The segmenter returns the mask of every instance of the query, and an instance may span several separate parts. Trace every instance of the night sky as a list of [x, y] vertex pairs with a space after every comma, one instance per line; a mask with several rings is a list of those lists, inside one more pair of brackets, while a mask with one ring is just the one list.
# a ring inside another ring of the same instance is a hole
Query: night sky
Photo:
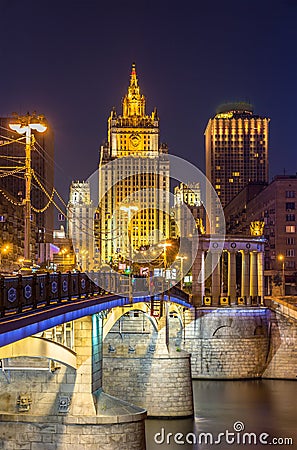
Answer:
[[161, 141], [168, 143], [170, 153], [183, 157], [204, 170], [204, 130], [209, 118], [213, 116], [218, 105], [224, 102], [243, 100], [252, 102], [256, 114], [270, 117], [270, 177], [279, 174], [296, 172], [296, 165], [297, 47], [296, 31], [297, 17], [296, 0], [197, 1], [122, 1], [118, 0], [76, 1], [21, 1], [1, 0], [0, 50], [1, 54], [0, 115], [5, 117], [15, 111], [22, 114], [34, 110], [45, 115], [55, 131], [56, 187], [67, 201], [70, 182], [74, 179], [86, 180], [97, 167], [99, 147], [107, 134], [107, 119], [113, 105], [121, 113], [121, 100], [127, 90], [132, 62], [135, 62], [141, 90], [146, 95], [148, 114], [156, 105], [161, 121]]

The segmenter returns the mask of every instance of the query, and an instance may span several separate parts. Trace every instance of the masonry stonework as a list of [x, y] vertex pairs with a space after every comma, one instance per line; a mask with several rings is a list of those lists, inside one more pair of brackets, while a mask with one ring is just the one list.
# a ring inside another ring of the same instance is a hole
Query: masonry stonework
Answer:
[[[103, 393], [102, 388], [102, 348], [98, 333], [100, 329], [97, 318], [93, 316], [93, 327], [91, 316], [75, 321], [75, 349], [77, 357], [77, 369], [56, 363], [49, 365], [49, 360], [45, 358], [13, 358], [6, 362], [6, 370], [0, 372], [0, 448], [7, 450], [93, 450], [145, 450], [144, 422], [146, 415], [146, 411]], [[22, 398], [27, 402], [27, 408], [23, 409]], [[92, 341], [96, 345], [92, 352]], [[66, 401], [66, 408], [62, 408]]]
[[270, 327], [269, 333], [270, 337], [270, 342], [269, 353], [266, 367], [263, 374], [263, 378], [276, 378], [297, 380], [297, 320], [291, 317], [287, 317], [271, 310]]
[[261, 376], [265, 367], [268, 350], [268, 323], [267, 308], [205, 308], [193, 309], [187, 313], [185, 336], [183, 347], [191, 355], [192, 378], [227, 379], [257, 378]]

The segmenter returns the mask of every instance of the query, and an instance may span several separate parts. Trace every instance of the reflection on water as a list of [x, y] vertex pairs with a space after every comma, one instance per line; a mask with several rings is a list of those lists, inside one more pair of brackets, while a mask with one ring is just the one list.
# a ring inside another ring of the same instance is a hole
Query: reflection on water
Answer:
[[[146, 420], [147, 450], [176, 449], [192, 450], [225, 449], [252, 449], [264, 448], [264, 444], [268, 445], [274, 438], [280, 438], [279, 444], [273, 445], [273, 449], [297, 449], [297, 381], [275, 380], [231, 381], [215, 381], [195, 380], [193, 383], [195, 419], [167, 420]], [[293, 445], [286, 444], [283, 438], [293, 438]], [[192, 443], [194, 439], [200, 437], [201, 443], [196, 445]], [[229, 432], [226, 443], [226, 430]], [[209, 433], [205, 444], [206, 437], [205, 433]], [[246, 442], [242, 443], [245, 437]], [[261, 434], [262, 444], [260, 440]]]

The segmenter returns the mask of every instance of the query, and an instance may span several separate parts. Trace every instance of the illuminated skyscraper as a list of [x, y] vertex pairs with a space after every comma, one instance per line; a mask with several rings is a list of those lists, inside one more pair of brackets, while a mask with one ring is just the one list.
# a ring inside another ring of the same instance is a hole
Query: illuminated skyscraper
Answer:
[[[33, 133], [35, 138], [34, 150], [31, 153], [31, 162], [32, 168], [38, 179], [49, 195], [51, 195], [54, 187], [54, 137], [52, 128], [47, 124], [48, 127], [45, 133]], [[48, 202], [48, 196], [34, 178], [31, 187], [32, 214], [33, 218], [32, 223], [32, 234], [38, 243], [47, 242], [52, 242], [54, 223], [54, 212], [52, 204], [45, 208]], [[20, 139], [20, 135], [10, 129], [8, 124], [15, 120], [10, 117], [0, 117], [0, 143], [1, 147], [0, 152], [1, 165], [3, 172], [10, 171], [9, 167], [24, 165], [25, 157], [25, 143], [24, 139]], [[21, 202], [24, 198], [25, 194], [25, 180], [23, 172], [17, 172], [6, 177], [0, 178], [0, 188], [2, 188]], [[10, 141], [9, 145], [4, 145]], [[0, 192], [0, 202], [2, 197]]]
[[223, 207], [227, 205], [249, 182], [268, 183], [268, 150], [269, 118], [259, 116], [254, 114], [252, 106], [245, 103], [232, 103], [223, 105], [218, 109], [217, 113], [208, 123], [205, 132], [206, 166], [206, 175], [214, 187], [221, 201]]
[[89, 270], [93, 268], [94, 240], [93, 234], [94, 222], [94, 209], [90, 194], [90, 186], [88, 182], [73, 181], [70, 187], [70, 195], [67, 207], [68, 231], [68, 237], [71, 238], [78, 265], [83, 270]]
[[[168, 149], [164, 143], [160, 145], [159, 132], [159, 120], [156, 109], [148, 116], [145, 109], [146, 103], [145, 97], [140, 92], [135, 65], [133, 64], [127, 93], [122, 102], [122, 115], [117, 115], [115, 108], [111, 112], [108, 121], [108, 141], [101, 148], [99, 171], [99, 206], [101, 226], [100, 230], [101, 236], [98, 244], [101, 254], [101, 263], [108, 262], [118, 254], [125, 257], [131, 252], [136, 251], [140, 246], [155, 244], [161, 239], [169, 237], [169, 170]], [[123, 230], [127, 231], [126, 236], [122, 235]]]

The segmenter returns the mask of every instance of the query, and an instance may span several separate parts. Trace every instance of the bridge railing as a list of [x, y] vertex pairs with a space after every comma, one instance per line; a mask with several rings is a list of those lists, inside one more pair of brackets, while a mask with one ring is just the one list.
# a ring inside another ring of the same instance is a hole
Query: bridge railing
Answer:
[[[78, 272], [34, 274], [30, 275], [20, 275], [13, 277], [0, 277], [0, 317], [15, 313], [21, 313], [28, 310], [57, 303], [65, 302], [71, 300], [96, 296], [103, 296], [109, 294], [116, 295], [120, 297], [128, 297], [129, 288], [127, 282], [129, 277], [125, 276], [114, 276], [118, 274], [109, 274], [103, 271], [88, 273]], [[189, 303], [189, 295], [175, 286], [164, 292], [168, 296], [175, 296], [184, 301]], [[133, 296], [140, 296], [151, 297], [156, 294], [140, 291], [133, 290]]]
[[86, 273], [58, 273], [52, 273], [25, 275], [26, 276], [19, 275], [15, 277], [0, 277], [0, 316], [2, 317], [10, 313], [16, 312], [20, 313], [27, 309], [34, 309], [41, 305], [47, 305], [77, 298], [78, 299], [82, 297], [86, 298], [90, 295], [103, 295], [108, 293], [103, 289], [97, 283], [90, 279]]

